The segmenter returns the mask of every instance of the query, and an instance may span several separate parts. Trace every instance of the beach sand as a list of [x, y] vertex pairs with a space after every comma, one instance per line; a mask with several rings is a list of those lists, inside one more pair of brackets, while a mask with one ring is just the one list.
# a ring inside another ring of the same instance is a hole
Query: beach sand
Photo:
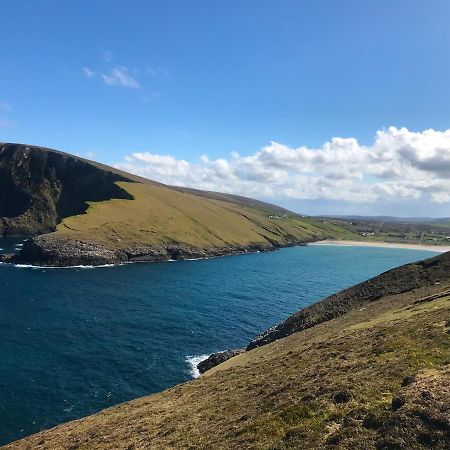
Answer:
[[340, 240], [325, 240], [307, 244], [310, 245], [321, 245], [344, 246], [376, 247], [390, 248], [407, 249], [429, 251], [440, 253], [450, 251], [450, 246], [432, 245], [421, 245], [417, 244], [397, 243], [381, 242], [369, 241], [362, 241]]

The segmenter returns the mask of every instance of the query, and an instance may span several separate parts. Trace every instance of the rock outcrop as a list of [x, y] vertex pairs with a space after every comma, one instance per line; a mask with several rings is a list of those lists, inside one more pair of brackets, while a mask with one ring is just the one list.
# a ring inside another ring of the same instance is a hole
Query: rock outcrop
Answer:
[[244, 349], [235, 349], [233, 350], [229, 350], [222, 352], [215, 353], [211, 355], [206, 359], [202, 361], [197, 365], [197, 369], [198, 369], [200, 373], [203, 373], [235, 356], [239, 355], [245, 351]]
[[138, 246], [126, 248], [112, 248], [102, 244], [85, 241], [58, 238], [51, 234], [35, 236], [25, 241], [19, 254], [3, 255], [1, 261], [9, 263], [59, 267], [86, 265], [113, 265], [137, 262], [151, 262], [213, 257], [273, 250], [277, 247], [269, 243], [256, 243], [248, 245], [237, 245], [233, 246], [200, 248], [179, 244], [142, 246]]
[[131, 181], [118, 174], [111, 172], [85, 160], [53, 150], [18, 144], [0, 144], [0, 236], [31, 236], [52, 231], [63, 218], [85, 212], [88, 206], [86, 202], [108, 200], [113, 198], [132, 199], [130, 194], [115, 184], [118, 181]]

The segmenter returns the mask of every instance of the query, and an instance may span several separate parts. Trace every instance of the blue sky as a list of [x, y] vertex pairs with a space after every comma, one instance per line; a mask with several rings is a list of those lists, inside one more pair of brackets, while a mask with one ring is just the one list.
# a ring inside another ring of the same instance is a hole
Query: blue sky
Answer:
[[[0, 141], [24, 142], [57, 148], [113, 164], [128, 164], [128, 169], [171, 182], [170, 173], [175, 174], [173, 182], [196, 184], [171, 168], [161, 175], [165, 162], [133, 157], [133, 153], [165, 156], [199, 166], [212, 166], [198, 159], [205, 154], [209, 161], [235, 162], [230, 152], [238, 152], [241, 158], [255, 156], [274, 141], [290, 149], [307, 148], [320, 149], [334, 137], [355, 138], [361, 146], [375, 146], [377, 131], [404, 127], [419, 134], [428, 128], [443, 132], [449, 128], [450, 114], [450, 2], [446, 1], [254, 1], [76, 1], [17, 1], [0, 3], [2, 20], [0, 88]], [[446, 199], [447, 187], [440, 184], [429, 198], [431, 187], [422, 188], [419, 196], [406, 193], [403, 201], [398, 192], [364, 199], [353, 197], [336, 198], [325, 193], [305, 193], [297, 176], [305, 173], [294, 168], [289, 170], [291, 182], [269, 192], [247, 184], [215, 183], [206, 175], [199, 187], [216, 188], [267, 198], [312, 213], [349, 212], [417, 214], [437, 215], [450, 213]], [[361, 173], [365, 184], [385, 183], [385, 176], [364, 168]], [[328, 173], [314, 167], [313, 174], [326, 179]], [[437, 155], [417, 152], [417, 161]], [[248, 180], [262, 174], [247, 174]]]

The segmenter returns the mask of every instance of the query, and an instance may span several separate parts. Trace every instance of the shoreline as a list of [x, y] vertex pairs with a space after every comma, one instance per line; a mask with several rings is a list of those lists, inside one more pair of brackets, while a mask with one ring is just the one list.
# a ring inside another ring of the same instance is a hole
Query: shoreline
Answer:
[[153, 254], [151, 258], [140, 258], [124, 260], [104, 261], [97, 263], [97, 261], [84, 261], [85, 255], [78, 255], [79, 259], [73, 264], [65, 264], [64, 258], [56, 264], [49, 264], [43, 261], [39, 263], [34, 263], [28, 260], [20, 258], [22, 252], [15, 254], [0, 254], [0, 265], [12, 266], [25, 269], [86, 269], [114, 267], [122, 266], [139, 263], [164, 262], [187, 261], [203, 260], [227, 256], [234, 256], [246, 254], [275, 251], [284, 248], [300, 246], [330, 246], [353, 247], [372, 247], [417, 250], [427, 251], [435, 253], [441, 253], [450, 252], [450, 246], [428, 245], [401, 243], [394, 243], [378, 241], [364, 241], [342, 240], [325, 239], [325, 240], [306, 242], [288, 243], [277, 246], [259, 246], [255, 244], [238, 248], [224, 248], [202, 249], [202, 256], [195, 254], [198, 249], [188, 249], [194, 251], [194, 255], [190, 252], [178, 254], [177, 258], [173, 259], [167, 255], [157, 257]]
[[138, 246], [127, 248], [109, 248], [102, 244], [76, 240], [64, 239], [58, 240], [49, 234], [39, 236], [26, 240], [18, 253], [0, 254], [0, 263], [13, 265], [20, 268], [86, 268], [119, 266], [136, 263], [167, 262], [186, 260], [200, 260], [228, 256], [274, 251], [284, 247], [301, 246], [307, 245], [304, 241], [278, 243], [266, 242], [257, 242], [245, 244], [235, 244], [224, 247], [215, 247], [201, 248], [183, 244]]
[[341, 240], [332, 240], [328, 239], [326, 240], [318, 241], [307, 244], [318, 246], [322, 245], [327, 246], [338, 246], [361, 247], [374, 247], [385, 248], [404, 249], [417, 250], [428, 251], [438, 253], [444, 253], [450, 251], [450, 245], [448, 246], [414, 244], [400, 243], [395, 243], [376, 241], [363, 241]]

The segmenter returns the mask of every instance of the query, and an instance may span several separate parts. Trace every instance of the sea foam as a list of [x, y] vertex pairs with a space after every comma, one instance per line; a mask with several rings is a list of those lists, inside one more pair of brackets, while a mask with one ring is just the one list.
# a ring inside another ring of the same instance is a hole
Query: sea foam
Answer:
[[211, 355], [209, 354], [205, 354], [201, 355], [188, 355], [185, 360], [188, 364], [190, 368], [189, 372], [192, 377], [194, 378], [198, 378], [201, 374], [198, 369], [197, 366], [200, 362], [205, 360]]
[[91, 269], [102, 268], [115, 267], [123, 264], [114, 265], [116, 264], [93, 265], [85, 265], [63, 266], [43, 266], [27, 264], [18, 264], [4, 263], [5, 265], [9, 265], [17, 268], [28, 269], [47, 269], [51, 270], [64, 269]]

